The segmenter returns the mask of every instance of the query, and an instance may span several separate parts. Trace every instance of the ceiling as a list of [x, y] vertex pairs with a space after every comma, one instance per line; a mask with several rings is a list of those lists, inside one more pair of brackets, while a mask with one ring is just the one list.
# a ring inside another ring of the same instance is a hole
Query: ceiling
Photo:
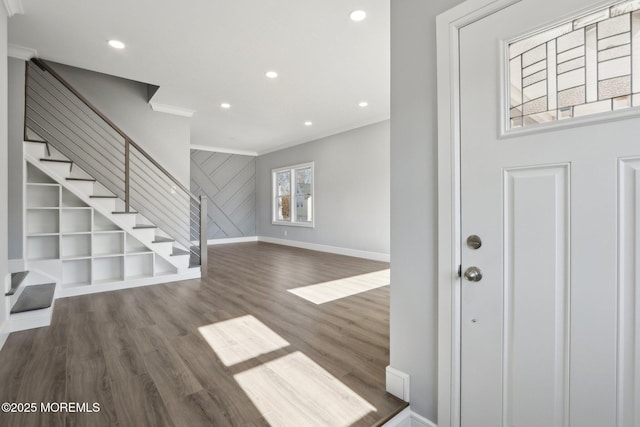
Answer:
[[[160, 86], [151, 102], [197, 111], [192, 119], [191, 144], [257, 153], [267, 152], [348, 130], [389, 118], [390, 88], [390, 31], [389, 0], [192, 0], [178, 1], [156, 0], [22, 0], [24, 14], [11, 17], [9, 21], [9, 44], [36, 49], [40, 58]], [[368, 16], [363, 22], [352, 22], [348, 14], [355, 9], [365, 10]], [[106, 44], [109, 39], [122, 40], [127, 46], [122, 50], [115, 50]], [[264, 75], [269, 70], [277, 70], [279, 77], [271, 80]], [[228, 110], [219, 107], [224, 101], [232, 105]], [[365, 109], [357, 105], [364, 100], [369, 104]], [[312, 126], [305, 126], [304, 121], [312, 121]]]

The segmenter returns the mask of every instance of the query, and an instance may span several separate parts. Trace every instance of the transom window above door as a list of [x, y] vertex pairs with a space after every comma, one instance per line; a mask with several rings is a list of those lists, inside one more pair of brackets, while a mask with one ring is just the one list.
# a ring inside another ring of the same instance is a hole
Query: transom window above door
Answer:
[[314, 200], [313, 196], [314, 190], [314, 162], [272, 169], [272, 190], [273, 194], [272, 201], [272, 223], [278, 225], [291, 225], [309, 227], [314, 227]]
[[508, 127], [512, 129], [634, 107], [640, 105], [640, 0], [634, 0], [615, 4], [530, 36], [508, 43], [507, 47], [510, 102]]

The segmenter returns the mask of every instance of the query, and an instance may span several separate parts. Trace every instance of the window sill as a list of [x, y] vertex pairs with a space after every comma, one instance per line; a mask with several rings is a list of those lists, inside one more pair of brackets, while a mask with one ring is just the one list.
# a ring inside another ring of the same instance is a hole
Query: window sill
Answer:
[[272, 225], [287, 226], [299, 227], [312, 228], [315, 226], [313, 222], [308, 223], [298, 222], [294, 222], [276, 221], [272, 221]]

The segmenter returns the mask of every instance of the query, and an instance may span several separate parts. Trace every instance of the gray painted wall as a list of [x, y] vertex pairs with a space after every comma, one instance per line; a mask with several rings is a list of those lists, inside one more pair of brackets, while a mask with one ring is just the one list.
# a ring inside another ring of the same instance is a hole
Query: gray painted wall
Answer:
[[8, 191], [8, 219], [9, 259], [23, 259], [23, 241], [22, 237], [23, 223], [23, 198], [22, 189], [23, 171], [22, 150], [24, 115], [24, 97], [25, 61], [13, 58], [8, 58], [8, 91], [9, 95], [8, 128], [8, 154], [10, 161], [8, 167], [8, 177], [10, 185]]
[[411, 409], [433, 421], [437, 419], [437, 166], [436, 47], [436, 33], [435, 16], [457, 4], [462, 0], [393, 0], [391, 4], [391, 207], [391, 275], [390, 338], [391, 366], [411, 375]]
[[50, 63], [55, 70], [135, 141], [187, 187], [189, 183], [190, 152], [190, 122], [188, 118], [153, 111], [148, 103], [148, 85], [146, 84], [73, 67], [55, 63]]
[[[389, 254], [390, 225], [389, 182], [389, 120], [260, 156], [257, 160], [257, 235], [386, 254]], [[271, 225], [271, 169], [311, 161], [315, 161], [315, 228]]]
[[[0, 171], [7, 171], [8, 155], [8, 137], [7, 133], [8, 125], [8, 81], [7, 77], [8, 71], [8, 67], [6, 59], [0, 62]], [[8, 304], [9, 298], [4, 296], [5, 293], [8, 289], [8, 238], [6, 233], [0, 233], [0, 280], [2, 291], [0, 298], [2, 298], [2, 303], [0, 303], [0, 348], [1, 348], [7, 333], [3, 330], [7, 325], [9, 310]], [[7, 217], [8, 205], [8, 180], [7, 173], [0, 173], [0, 230], [7, 230], [8, 216]], [[5, 7], [0, 6], [0, 58], [7, 58], [7, 19]]]
[[208, 239], [230, 238], [252, 236], [256, 236], [256, 157], [196, 150], [191, 150], [191, 192], [197, 195], [205, 195], [208, 199]]

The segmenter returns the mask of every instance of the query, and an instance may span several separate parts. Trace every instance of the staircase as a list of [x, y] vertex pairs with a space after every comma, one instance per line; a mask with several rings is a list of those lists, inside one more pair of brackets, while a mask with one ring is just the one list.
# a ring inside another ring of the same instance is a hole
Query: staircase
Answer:
[[206, 277], [206, 199], [194, 195], [119, 128], [43, 61], [33, 60], [27, 64], [25, 123], [23, 150], [26, 167], [24, 191], [25, 199], [25, 266], [31, 272], [16, 272], [12, 277], [12, 288], [7, 294], [11, 299], [11, 331], [48, 325], [56, 298], [201, 277]]

